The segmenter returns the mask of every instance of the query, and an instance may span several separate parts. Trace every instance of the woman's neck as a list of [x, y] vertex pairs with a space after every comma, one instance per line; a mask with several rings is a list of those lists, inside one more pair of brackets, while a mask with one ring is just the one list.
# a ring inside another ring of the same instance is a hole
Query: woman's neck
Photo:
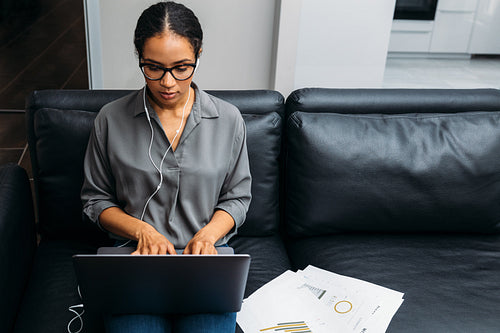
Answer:
[[177, 118], [182, 116], [182, 114], [186, 112], [192, 108], [188, 108], [192, 100], [194, 104], [195, 93], [194, 88], [190, 86], [189, 91], [186, 95], [186, 97], [178, 101], [175, 105], [169, 106], [163, 105], [156, 100], [148, 91], [147, 96], [148, 100], [157, 114], [158, 116], [165, 115], [169, 115]]

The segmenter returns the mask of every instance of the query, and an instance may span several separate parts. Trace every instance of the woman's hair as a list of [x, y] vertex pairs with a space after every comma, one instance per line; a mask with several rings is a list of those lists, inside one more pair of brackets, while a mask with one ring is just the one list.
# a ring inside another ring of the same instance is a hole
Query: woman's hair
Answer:
[[192, 11], [183, 5], [170, 1], [165, 2], [160, 2], [151, 6], [143, 11], [137, 22], [134, 37], [134, 43], [138, 57], [142, 59], [144, 46], [147, 39], [160, 35], [166, 31], [171, 32], [179, 36], [187, 38], [193, 48], [195, 55], [195, 59], [197, 59], [202, 46], [203, 32], [198, 19]]

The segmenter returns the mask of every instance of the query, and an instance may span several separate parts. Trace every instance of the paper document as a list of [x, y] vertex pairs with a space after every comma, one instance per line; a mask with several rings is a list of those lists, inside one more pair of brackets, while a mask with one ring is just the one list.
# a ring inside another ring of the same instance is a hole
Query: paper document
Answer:
[[305, 270], [296, 272], [287, 271], [259, 289], [243, 301], [242, 309], [237, 316], [237, 322], [244, 332], [310, 332], [321, 333], [348, 332], [371, 333], [385, 332], [392, 318], [402, 303], [404, 294], [364, 281], [340, 275], [308, 265]]

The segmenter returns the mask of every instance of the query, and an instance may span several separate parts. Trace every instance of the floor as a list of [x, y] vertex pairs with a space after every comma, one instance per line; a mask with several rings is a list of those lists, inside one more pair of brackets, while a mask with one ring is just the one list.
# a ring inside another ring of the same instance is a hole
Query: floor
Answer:
[[85, 31], [82, 0], [3, 0], [0, 12], [0, 165], [10, 162], [19, 164], [25, 168], [32, 177], [26, 139], [24, 108], [26, 96], [36, 89], [88, 89], [85, 35]]
[[418, 59], [398, 58], [393, 58], [389, 57], [387, 60], [383, 84], [384, 88], [454, 88], [458, 89], [463, 88], [500, 88], [500, 56], [475, 56], [470, 59], [428, 59], [422, 58]]

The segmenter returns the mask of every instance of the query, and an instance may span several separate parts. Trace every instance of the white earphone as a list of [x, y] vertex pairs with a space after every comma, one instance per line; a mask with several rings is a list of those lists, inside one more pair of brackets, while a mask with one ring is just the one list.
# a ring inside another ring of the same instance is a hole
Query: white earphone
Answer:
[[163, 175], [162, 171], [163, 163], [168, 153], [171, 149], [181, 130], [184, 122], [185, 111], [190, 99], [191, 89], [188, 90], [188, 97], [185, 104], [183, 108], [182, 116], [179, 128], [176, 131], [176, 133], [169, 146], [163, 155], [159, 166], [156, 165], [151, 155], [151, 150], [154, 138], [154, 130], [151, 121], [148, 109], [146, 103], [146, 99], [147, 87], [145, 85], [143, 95], [143, 104], [147, 119], [150, 127], [151, 133], [151, 138], [148, 150], [148, 155], [151, 162], [155, 168], [158, 172], [160, 177], [160, 181], [158, 185], [155, 190], [148, 199], [145, 204], [140, 218], [142, 221], [144, 218], [145, 212], [149, 203], [154, 196], [158, 193], [161, 188], [163, 181]]
[[195, 72], [196, 74], [196, 71], [199, 65], [200, 59], [198, 58], [196, 62], [196, 64], [193, 74], [193, 76]]
[[[161, 188], [163, 181], [163, 176], [162, 171], [163, 163], [167, 155], [175, 141], [182, 128], [184, 121], [185, 111], [190, 99], [191, 89], [188, 90], [188, 97], [184, 106], [183, 109], [181, 122], [172, 141], [161, 159], [159, 167], [155, 164], [151, 155], [151, 150], [154, 138], [154, 130], [151, 121], [148, 109], [146, 103], [147, 86], [145, 84], [143, 94], [143, 105], [150, 128], [151, 132], [151, 138], [148, 150], [148, 155], [151, 162], [160, 175], [160, 181], [156, 189], [151, 195], [146, 202], [141, 215], [140, 219], [143, 220], [144, 218], [145, 212], [150, 201], [158, 192]], [[200, 59], [198, 57], [196, 64], [193, 74], [193, 76], [198, 67]]]

